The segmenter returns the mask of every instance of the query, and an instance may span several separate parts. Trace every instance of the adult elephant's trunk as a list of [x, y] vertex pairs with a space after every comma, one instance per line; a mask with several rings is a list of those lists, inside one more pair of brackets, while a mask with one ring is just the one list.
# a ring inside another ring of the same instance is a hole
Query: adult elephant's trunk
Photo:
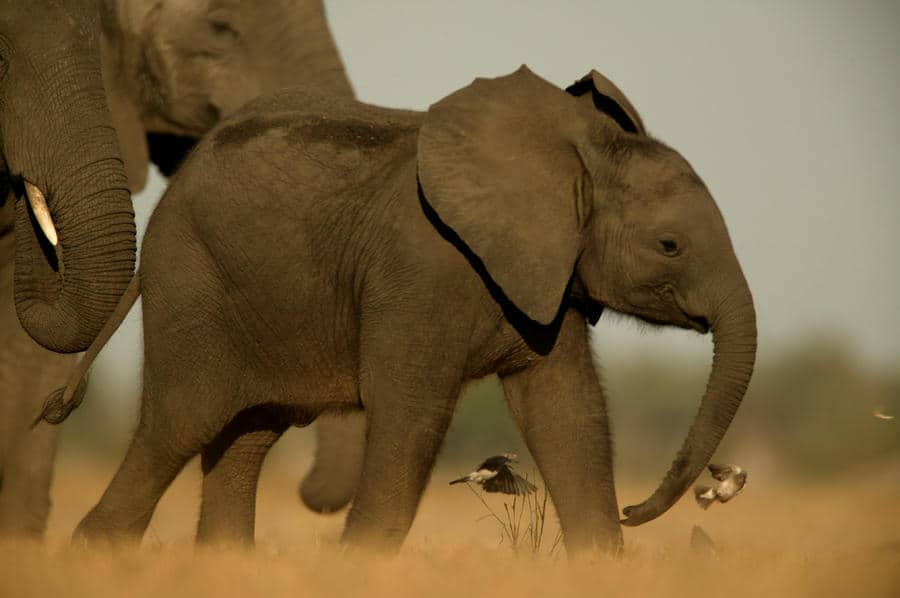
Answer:
[[58, 243], [55, 248], [49, 243], [25, 199], [16, 203], [16, 227], [15, 298], [17, 313], [24, 329], [43, 347], [63, 353], [83, 351], [88, 347], [108, 317], [131, 278], [134, 266], [135, 230], [127, 184], [119, 160], [107, 159], [84, 167], [75, 179], [60, 181], [56, 190], [47, 199], [58, 236]]
[[741, 403], [754, 368], [757, 342], [756, 320], [752, 297], [742, 275], [740, 284], [724, 299], [710, 321], [714, 342], [714, 359], [706, 390], [698, 412], [681, 449], [662, 482], [650, 498], [641, 504], [625, 508], [623, 524], [635, 526], [654, 519], [670, 508], [700, 475], [714, 453]]
[[[3, 149], [16, 196], [15, 305], [20, 322], [29, 335], [46, 348], [65, 353], [85, 350], [103, 326], [132, 276], [135, 253], [135, 228], [128, 183], [106, 102], [97, 46], [96, 16], [89, 12], [81, 13], [67, 6], [58, 13], [41, 14], [37, 24], [17, 13], [21, 55], [37, 46], [45, 49], [32, 52], [31, 61], [16, 63], [4, 85], [5, 102], [0, 113]], [[40, 218], [42, 196], [54, 224]]]

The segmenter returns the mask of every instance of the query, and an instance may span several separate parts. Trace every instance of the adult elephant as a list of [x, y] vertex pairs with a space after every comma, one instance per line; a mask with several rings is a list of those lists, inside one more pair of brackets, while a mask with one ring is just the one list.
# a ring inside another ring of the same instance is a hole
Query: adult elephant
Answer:
[[[252, 540], [257, 477], [265, 454], [287, 426], [307, 424], [324, 412], [364, 409], [367, 423], [363, 471], [343, 537], [351, 542], [396, 549], [407, 534], [464, 381], [498, 372], [513, 414], [554, 500], [568, 550], [618, 549], [622, 543], [605, 400], [591, 357], [587, 321], [595, 322], [605, 306], [655, 323], [712, 333], [716, 356], [696, 419], [666, 477], [646, 502], [624, 509], [627, 526], [657, 518], [680, 497], [706, 466], [741, 403], [755, 363], [756, 329], [753, 301], [719, 210], [700, 178], [680, 154], [647, 135], [622, 93], [596, 72], [564, 92], [523, 68], [507, 77], [480, 79], [417, 114], [289, 92], [253, 102], [206, 137], [188, 159], [154, 213], [145, 238], [141, 268], [89, 355], [98, 351], [142, 291], [145, 352], [142, 414], [128, 453], [101, 500], [80, 524], [78, 534], [90, 537], [141, 537], [162, 494], [189, 458], [200, 452], [204, 475], [199, 537]], [[86, 357], [61, 398], [67, 404], [91, 360]]]
[[144, 185], [148, 159], [155, 163], [163, 175], [169, 176], [201, 136], [222, 119], [256, 96], [288, 87], [300, 87], [339, 97], [352, 97], [353, 92], [327, 24], [323, 0], [267, 0], [264, 4], [234, 0], [102, 0], [104, 59], [109, 99], [130, 179], [137, 189]]
[[[14, 241], [13, 220], [29, 223], [25, 202], [8, 202], [0, 211], [0, 476], [0, 533], [42, 534], [49, 508], [49, 490], [58, 428], [42, 426], [31, 432], [30, 424], [48, 393], [64, 384], [75, 357], [56, 353], [84, 350], [107, 318], [133, 269], [134, 233], [128, 190], [139, 191], [145, 184], [148, 162], [153, 161], [168, 176], [205, 131], [256, 95], [289, 86], [308, 86], [332, 95], [349, 97], [353, 94], [326, 22], [322, 0], [280, 0], [250, 5], [234, 1], [140, 0], [78, 0], [31, 8], [28, 3], [0, 0], [0, 77], [2, 81], [2, 138], [7, 167], [0, 168], [0, 178], [19, 195], [40, 201], [36, 191], [43, 190], [57, 223], [61, 247], [55, 251], [19, 226]], [[56, 272], [40, 264], [43, 255], [53, 260], [64, 257]], [[109, 268], [96, 262], [95, 253], [110, 261]], [[14, 307], [12, 270], [18, 270]], [[17, 323], [16, 307], [28, 333]], [[22, 257], [13, 258], [17, 246]]]
[[41, 534], [49, 506], [48, 490], [57, 431], [44, 429], [31, 433], [27, 426], [38, 412], [41, 396], [59, 382], [74, 362], [69, 353], [85, 350], [107, 319], [132, 275], [135, 253], [135, 227], [127, 181], [105, 97], [100, 64], [98, 15], [92, 2], [78, 0], [32, 3], [3, 0], [0, 4], [0, 246], [0, 533]]

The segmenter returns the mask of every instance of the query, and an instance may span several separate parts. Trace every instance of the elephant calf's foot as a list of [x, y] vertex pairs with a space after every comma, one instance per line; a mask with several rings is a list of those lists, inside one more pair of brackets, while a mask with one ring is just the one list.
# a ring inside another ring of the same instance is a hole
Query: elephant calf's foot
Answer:
[[623, 554], [624, 548], [624, 542], [621, 529], [618, 525], [613, 529], [604, 530], [605, 533], [582, 537], [564, 537], [564, 542], [570, 562], [593, 562], [597, 560], [608, 560], [610, 556], [617, 558]]
[[130, 525], [123, 525], [95, 507], [79, 524], [73, 534], [72, 543], [76, 545], [89, 546], [97, 546], [117, 544], [139, 544], [150, 519], [150, 516], [141, 517]]
[[300, 483], [299, 492], [302, 501], [306, 507], [315, 512], [322, 514], [334, 513], [344, 508], [351, 502], [356, 486], [335, 487], [329, 484], [329, 480], [316, 476], [311, 473]]
[[395, 525], [375, 524], [356, 515], [352, 508], [340, 541], [349, 551], [356, 552], [389, 555], [398, 553], [408, 533], [410, 525]]
[[248, 526], [244, 525], [210, 524], [209, 519], [201, 516], [196, 537], [197, 545], [218, 548], [253, 548], [255, 541], [255, 535], [252, 523]]

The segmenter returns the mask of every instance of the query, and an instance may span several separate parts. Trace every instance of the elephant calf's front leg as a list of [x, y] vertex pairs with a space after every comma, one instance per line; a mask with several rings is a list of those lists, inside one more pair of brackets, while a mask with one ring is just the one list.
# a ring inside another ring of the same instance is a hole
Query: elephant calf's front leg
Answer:
[[402, 329], [395, 327], [380, 339], [369, 337], [363, 363], [361, 392], [367, 417], [367, 431], [363, 468], [357, 492], [349, 514], [342, 541], [377, 549], [397, 550], [407, 535], [453, 413], [453, 407], [460, 391], [464, 356], [444, 354], [444, 348], [454, 343], [435, 339], [431, 344], [416, 338], [416, 348], [396, 342], [393, 330]]
[[606, 406], [601, 387], [593, 366], [585, 320], [571, 310], [567, 315], [555, 347], [551, 353], [526, 369], [501, 378], [508, 403], [551, 494], [562, 528], [565, 545], [570, 555], [596, 548], [617, 553], [623, 545], [613, 478], [612, 453]]
[[[411, 526], [438, 451], [452, 416], [452, 402], [447, 391], [438, 397], [426, 395], [409, 401], [392, 396], [390, 401], [373, 408], [368, 418], [369, 430], [366, 443], [363, 470], [356, 496], [348, 516], [342, 542], [391, 551], [399, 549]], [[435, 399], [440, 399], [441, 406], [421, 404]]]

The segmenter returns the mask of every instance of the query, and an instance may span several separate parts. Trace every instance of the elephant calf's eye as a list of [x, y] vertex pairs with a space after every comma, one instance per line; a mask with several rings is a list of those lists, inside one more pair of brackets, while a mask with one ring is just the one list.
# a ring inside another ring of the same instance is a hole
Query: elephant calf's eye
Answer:
[[673, 240], [669, 239], [659, 240], [659, 243], [663, 253], [668, 256], [675, 256], [679, 254], [679, 249], [678, 244]]

